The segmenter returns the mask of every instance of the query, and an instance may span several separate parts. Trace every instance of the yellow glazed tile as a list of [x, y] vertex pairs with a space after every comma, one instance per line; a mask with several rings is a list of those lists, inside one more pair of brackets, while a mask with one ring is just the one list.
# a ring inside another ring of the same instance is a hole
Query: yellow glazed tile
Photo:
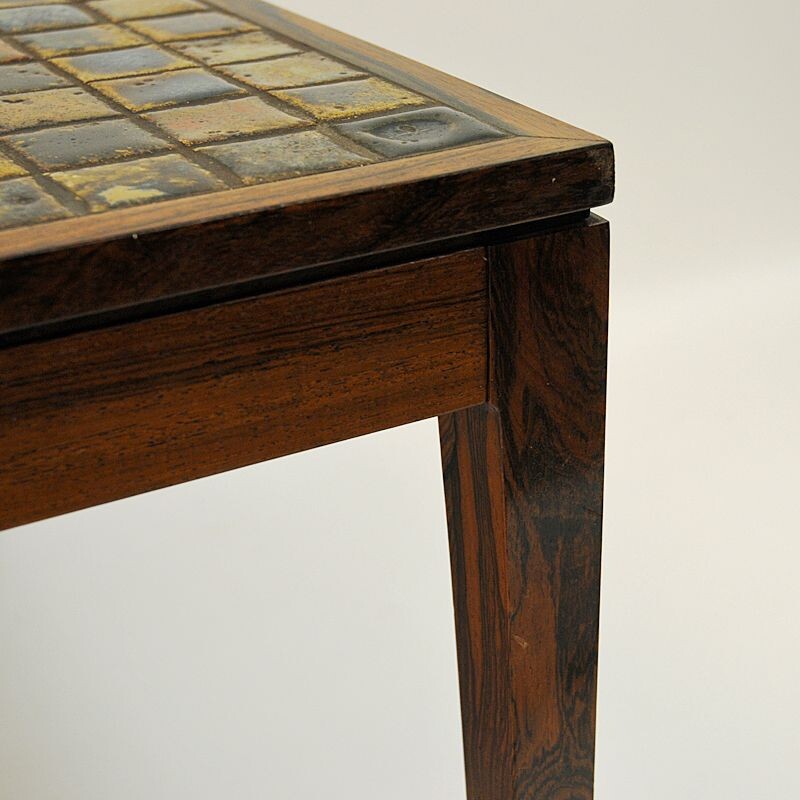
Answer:
[[64, 123], [113, 116], [117, 114], [111, 107], [82, 89], [78, 87], [0, 96], [0, 132], [9, 131], [48, 124]]
[[229, 15], [217, 12], [202, 12], [196, 13], [165, 17], [152, 18], [129, 23], [130, 27], [139, 32], [150, 37], [155, 41], [164, 42], [187, 39], [213, 37], [240, 32], [257, 30], [257, 26]]
[[0, 179], [23, 176], [27, 174], [25, 170], [9, 159], [1, 154], [0, 155]]
[[181, 52], [185, 55], [212, 66], [237, 62], [242, 62], [296, 53], [296, 48], [275, 38], [263, 30], [239, 35], [170, 43], [170, 47]]
[[193, 0], [97, 0], [86, 5], [99, 12], [113, 21], [119, 21], [205, 10], [205, 6]]
[[4, 64], [22, 61], [29, 60], [29, 56], [17, 49], [1, 41], [0, 42], [0, 64]]
[[335, 81], [361, 76], [365, 74], [319, 53], [308, 52], [265, 61], [255, 61], [217, 67], [220, 71], [245, 83], [261, 89], [286, 88]]
[[145, 43], [142, 37], [116, 25], [106, 24], [100, 25], [30, 34], [18, 37], [21, 42], [25, 44], [41, 56], [47, 58], [129, 47]]
[[137, 75], [149, 74], [195, 66], [191, 62], [173, 55], [162, 48], [153, 45], [128, 49], [111, 51], [54, 59], [53, 64], [87, 82]]

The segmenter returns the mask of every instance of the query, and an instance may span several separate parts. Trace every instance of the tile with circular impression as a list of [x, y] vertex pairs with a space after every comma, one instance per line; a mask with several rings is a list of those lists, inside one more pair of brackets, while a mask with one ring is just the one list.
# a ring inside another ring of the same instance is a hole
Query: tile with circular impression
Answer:
[[211, 173], [177, 154], [170, 154], [70, 171], [54, 172], [49, 176], [89, 204], [91, 211], [99, 211], [223, 189], [225, 184]]
[[80, 87], [67, 88], [0, 96], [0, 132], [16, 130], [54, 124], [114, 116], [119, 114], [112, 108]]
[[41, 56], [47, 58], [122, 48], [143, 44], [145, 40], [138, 35], [119, 26], [111, 24], [105, 24], [86, 27], [36, 33], [19, 36], [18, 39]]
[[137, 75], [148, 74], [195, 66], [191, 62], [177, 56], [157, 46], [151, 45], [123, 50], [118, 50], [54, 59], [53, 64], [87, 82]]
[[64, 4], [53, 4], [51, 5], [39, 5], [0, 9], [0, 32], [14, 34], [82, 25], [91, 25], [95, 20], [83, 10], [73, 6]]
[[28, 60], [30, 57], [25, 53], [10, 45], [0, 41], [0, 64], [5, 64]]
[[70, 212], [54, 198], [46, 192], [31, 178], [21, 178], [0, 182], [0, 229], [18, 227], [24, 225], [29, 225], [70, 216]]
[[253, 31], [259, 28], [255, 25], [227, 14], [216, 12], [200, 12], [195, 13], [164, 17], [152, 18], [130, 22], [130, 27], [137, 31], [150, 37], [155, 41], [166, 42], [184, 39], [204, 38], [240, 32]]
[[96, 164], [107, 161], [171, 149], [174, 145], [144, 129], [130, 119], [115, 119], [80, 123], [9, 135], [4, 140], [11, 148], [28, 158], [45, 171]]
[[87, 5], [113, 21], [121, 21], [205, 10], [205, 6], [193, 0], [96, 0], [87, 4]]
[[219, 66], [220, 71], [245, 83], [261, 89], [285, 88], [337, 81], [361, 76], [365, 74], [320, 53], [307, 52], [264, 61], [255, 61]]
[[53, 71], [43, 64], [35, 63], [20, 63], [0, 66], [0, 95], [50, 89], [72, 85], [71, 81]]
[[264, 30], [232, 36], [173, 42], [170, 47], [189, 57], [211, 66], [249, 61], [296, 53], [297, 49], [291, 45], [276, 39]]
[[0, 179], [6, 179], [12, 177], [26, 176], [27, 174], [26, 170], [7, 157], [0, 153]]
[[275, 96], [304, 110], [320, 120], [336, 120], [393, 110], [407, 106], [423, 105], [429, 102], [425, 98], [404, 88], [377, 78], [362, 79], [338, 83], [279, 90], [272, 91]]

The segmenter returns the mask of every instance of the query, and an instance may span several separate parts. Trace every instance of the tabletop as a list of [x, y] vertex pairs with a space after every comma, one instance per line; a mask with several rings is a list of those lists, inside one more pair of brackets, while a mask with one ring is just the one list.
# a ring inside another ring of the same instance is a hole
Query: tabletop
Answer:
[[94, 0], [67, 3], [30, 0], [0, 0], [0, 337], [11, 342], [52, 331], [69, 322], [226, 296], [274, 281], [294, 281], [330, 274], [330, 267], [414, 247], [608, 203], [613, 194], [613, 152], [605, 140], [409, 60], [255, 0]]

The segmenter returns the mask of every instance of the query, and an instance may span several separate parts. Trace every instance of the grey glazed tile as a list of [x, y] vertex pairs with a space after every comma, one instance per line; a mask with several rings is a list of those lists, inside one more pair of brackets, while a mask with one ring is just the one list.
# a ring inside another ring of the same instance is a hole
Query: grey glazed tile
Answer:
[[58, 4], [36, 5], [17, 8], [0, 9], [0, 32], [7, 33], [20, 33], [81, 25], [91, 25], [94, 19], [84, 11], [70, 5]]
[[319, 132], [313, 130], [253, 140], [204, 147], [202, 151], [218, 159], [249, 184], [319, 173], [362, 165], [369, 163], [369, 159], [350, 152]]
[[140, 155], [170, 148], [170, 143], [154, 135], [127, 119], [115, 119], [62, 126], [31, 132], [10, 135], [5, 140], [12, 148], [29, 158], [45, 171], [94, 164], [109, 160]]
[[285, 88], [320, 83], [330, 82], [362, 76], [365, 74], [319, 53], [309, 52], [263, 61], [256, 61], [220, 66], [219, 70], [245, 83], [261, 89]]
[[107, 24], [87, 27], [28, 34], [17, 38], [41, 56], [47, 58], [122, 48], [144, 43], [143, 38], [116, 25]]
[[36, 63], [23, 63], [0, 66], [0, 94], [17, 93], [49, 89], [72, 85], [70, 81], [49, 69], [45, 65]]
[[52, 173], [51, 177], [88, 203], [92, 211], [99, 211], [223, 189], [225, 185], [215, 176], [179, 155], [172, 154], [138, 160], [105, 165], [76, 170]]
[[115, 110], [80, 87], [68, 88], [0, 96], [0, 132], [36, 127], [46, 124], [57, 124], [118, 115]]
[[114, 21], [119, 21], [204, 10], [205, 6], [193, 0], [96, 0], [96, 2], [89, 2], [88, 6]]
[[380, 117], [344, 123], [337, 126], [341, 132], [355, 141], [375, 152], [388, 157], [395, 157], [443, 149], [505, 137], [504, 133], [459, 111], [443, 107], [437, 107], [392, 114]]
[[202, 12], [196, 13], [134, 21], [129, 24], [131, 28], [150, 37], [156, 41], [165, 42], [177, 40], [220, 36], [233, 33], [257, 30], [257, 26], [229, 15], [217, 12]]
[[209, 65], [218, 65], [255, 60], [296, 53], [296, 48], [275, 38], [263, 30], [234, 36], [212, 38], [171, 43], [171, 47], [190, 57]]
[[144, 111], [197, 100], [207, 100], [227, 95], [245, 94], [245, 90], [219, 77], [201, 69], [187, 69], [146, 76], [139, 76], [93, 83], [94, 88], [133, 111]]
[[66, 209], [56, 200], [48, 194], [31, 178], [18, 179], [0, 182], [0, 229], [29, 225], [70, 216], [70, 212]]
[[151, 45], [124, 50], [118, 50], [54, 59], [54, 64], [84, 81], [89, 82], [133, 75], [150, 74], [163, 71], [194, 66], [191, 62], [176, 56], [159, 47]]

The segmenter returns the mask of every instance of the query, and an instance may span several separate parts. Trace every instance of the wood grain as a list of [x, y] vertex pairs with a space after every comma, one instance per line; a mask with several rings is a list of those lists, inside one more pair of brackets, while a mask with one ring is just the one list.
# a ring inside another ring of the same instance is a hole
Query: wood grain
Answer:
[[484, 251], [475, 250], [114, 328], [0, 350], [0, 528], [5, 528], [473, 405], [486, 397], [487, 287]]
[[588, 800], [592, 797], [604, 435], [608, 274], [608, 228], [597, 217], [583, 225], [490, 249], [490, 405], [446, 416], [440, 426], [451, 538], [469, 800]]

